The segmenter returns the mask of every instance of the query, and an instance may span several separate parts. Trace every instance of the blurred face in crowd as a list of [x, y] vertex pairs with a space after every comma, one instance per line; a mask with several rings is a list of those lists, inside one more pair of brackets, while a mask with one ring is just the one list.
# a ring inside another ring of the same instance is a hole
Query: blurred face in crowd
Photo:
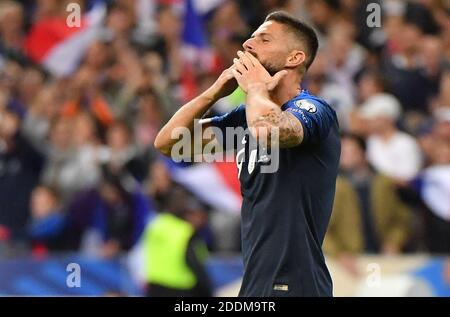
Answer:
[[107, 18], [107, 27], [115, 33], [115, 35], [121, 35], [128, 34], [134, 26], [134, 19], [135, 19], [133, 10], [126, 5], [122, 4], [121, 5], [113, 9], [109, 14]]
[[73, 124], [71, 120], [63, 117], [59, 117], [54, 122], [51, 128], [49, 137], [51, 144], [55, 147], [60, 150], [65, 150], [71, 148], [72, 134], [72, 130]]
[[167, 192], [171, 188], [172, 184], [171, 177], [167, 168], [165, 164], [161, 161], [157, 161], [150, 166], [151, 182], [150, 187], [151, 185], [150, 191], [161, 193]]
[[96, 134], [94, 120], [88, 113], [82, 113], [76, 117], [74, 121], [73, 132], [73, 139], [76, 146], [81, 146], [90, 144], [95, 141], [95, 136]]
[[421, 42], [420, 50], [422, 61], [429, 72], [435, 72], [440, 70], [441, 62], [443, 58], [443, 45], [442, 40], [438, 37], [428, 36], [423, 38]]
[[323, 51], [318, 51], [313, 64], [312, 63], [308, 71], [308, 77], [311, 76], [324, 76], [326, 73], [326, 66], [327, 56], [325, 52]]
[[326, 1], [320, 0], [308, 0], [307, 2], [308, 12], [310, 13], [313, 23], [319, 27], [322, 28], [328, 23], [332, 20], [333, 12], [331, 7], [327, 5]]
[[380, 135], [381, 135], [388, 131], [395, 130], [395, 124], [393, 120], [387, 117], [381, 116], [369, 119], [366, 119], [366, 122], [368, 129], [369, 134]]
[[11, 91], [15, 89], [19, 84], [20, 82], [20, 78], [22, 78], [23, 71], [22, 67], [18, 64], [14, 62], [7, 62], [0, 72], [0, 89], [5, 89], [5, 91]]
[[401, 31], [400, 35], [397, 40], [398, 42], [398, 47], [402, 53], [409, 54], [415, 53], [419, 46], [419, 42], [422, 46], [422, 40], [421, 42], [422, 35], [420, 29], [416, 26], [412, 24], [408, 23], [403, 23], [401, 27]]
[[181, 35], [182, 26], [180, 18], [176, 15], [170, 7], [166, 7], [160, 11], [157, 18], [158, 26], [158, 31], [163, 37], [166, 41], [171, 42], [179, 40]]
[[110, 148], [111, 146], [111, 149], [119, 151], [125, 149], [129, 145], [130, 141], [130, 135], [128, 130], [126, 126], [122, 123], [116, 123], [108, 129], [107, 136], [107, 143]]
[[368, 72], [362, 76], [358, 84], [358, 91], [359, 97], [361, 102], [366, 100], [370, 97], [374, 95], [383, 91], [383, 87], [381, 82], [379, 78], [378, 78], [376, 74]]
[[237, 3], [233, 1], [227, 1], [219, 7], [214, 15], [212, 23], [215, 33], [227, 32], [229, 33], [242, 34], [246, 32], [246, 26], [241, 16]]
[[[36, 115], [44, 117], [49, 120], [53, 119], [59, 114], [61, 102], [61, 98], [60, 91], [56, 85], [39, 85], [39, 89], [36, 89], [36, 97], [32, 99], [30, 106], [30, 111]], [[28, 91], [34, 91], [34, 87], [30, 87], [26, 89]], [[28, 98], [33, 97], [33, 94], [29, 93], [31, 94]]]
[[354, 138], [348, 137], [344, 137], [341, 142], [341, 150], [340, 167], [345, 171], [352, 171], [361, 167], [365, 165], [366, 161], [365, 153], [358, 142]]
[[86, 55], [86, 65], [87, 65], [95, 69], [99, 69], [104, 66], [107, 62], [108, 58], [108, 48], [106, 44], [101, 42], [94, 42], [89, 48]]
[[109, 182], [105, 181], [100, 187], [100, 194], [101, 196], [107, 203], [112, 205], [121, 203], [122, 199], [121, 194], [118, 188], [113, 184]]
[[163, 117], [155, 95], [150, 93], [146, 93], [140, 97], [139, 102], [139, 114], [138, 116], [140, 121], [149, 124], [155, 125], [155, 128], [159, 128], [160, 124], [162, 123]]
[[[272, 21], [267, 21], [260, 26], [253, 34], [251, 38], [246, 41], [243, 45], [245, 50], [255, 56], [271, 75], [273, 75], [279, 71], [289, 67], [288, 59], [294, 54], [299, 52], [298, 47], [297, 41], [292, 33], [286, 30], [286, 27], [282, 24]], [[306, 58], [304, 50], [300, 51], [303, 56], [303, 62]]]
[[19, 128], [21, 121], [19, 117], [16, 114], [6, 110], [0, 109], [0, 139], [4, 139], [8, 140], [15, 135]]
[[238, 8], [235, 2], [231, 1], [227, 1], [218, 7], [215, 12], [210, 23], [211, 27], [211, 42], [218, 55], [222, 58], [225, 64], [231, 64], [236, 54], [235, 52], [241, 49], [242, 41], [237, 41], [233, 40], [232, 36], [247, 36], [247, 25], [243, 22]]
[[191, 223], [194, 228], [198, 230], [199, 229], [205, 226], [208, 222], [208, 217], [207, 213], [203, 210], [199, 209], [200, 210], [196, 210], [188, 211], [185, 216], [186, 220], [190, 223]]
[[[147, 52], [142, 59], [143, 65], [147, 76], [151, 77], [157, 77], [160, 81], [164, 75], [160, 75], [163, 73], [163, 61], [161, 55], [155, 52]], [[152, 79], [153, 82], [153, 78]]]
[[433, 130], [433, 134], [438, 138], [445, 140], [450, 143], [450, 122], [448, 121], [443, 121], [436, 123], [436, 124]]
[[341, 32], [340, 33], [338, 30], [331, 32], [328, 42], [328, 48], [329, 58], [333, 61], [335, 65], [339, 67], [345, 64], [347, 60], [349, 53], [353, 43], [349, 33]]
[[324, 51], [318, 51], [315, 59], [313, 65], [312, 63], [306, 75], [306, 79], [308, 87], [308, 91], [315, 95], [319, 95], [321, 92], [322, 86], [326, 79], [326, 63], [327, 57]]
[[34, 69], [28, 69], [24, 72], [19, 89], [20, 95], [22, 100], [26, 101], [26, 102], [31, 100], [41, 91], [44, 78], [43, 77], [42, 73]]
[[401, 36], [401, 28], [403, 24], [403, 21], [401, 17], [396, 15], [388, 15], [384, 16], [383, 29], [386, 34], [387, 40], [393, 43], [398, 43], [398, 40]]
[[43, 186], [39, 186], [32, 192], [31, 203], [31, 211], [34, 219], [41, 219], [49, 215], [53, 212], [57, 210], [58, 206], [58, 200], [55, 194], [49, 189]]
[[0, 33], [5, 36], [9, 34], [13, 34], [22, 32], [23, 24], [23, 10], [21, 6], [15, 2], [6, 0], [4, 4], [0, 3], [0, 10], [2, 11], [0, 14]]
[[431, 160], [433, 164], [438, 165], [450, 165], [450, 143], [445, 141], [446, 140], [434, 140], [432, 148], [430, 153], [431, 155]]
[[446, 71], [442, 76], [440, 84], [440, 93], [439, 98], [440, 106], [450, 106], [450, 71]]
[[38, 0], [37, 3], [37, 10], [36, 14], [38, 18], [46, 18], [46, 17], [58, 15], [61, 11], [61, 6], [62, 2], [59, 0]]

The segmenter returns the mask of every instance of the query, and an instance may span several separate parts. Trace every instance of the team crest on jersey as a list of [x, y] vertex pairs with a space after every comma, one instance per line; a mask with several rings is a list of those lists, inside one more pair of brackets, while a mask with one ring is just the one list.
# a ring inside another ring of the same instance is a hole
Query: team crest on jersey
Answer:
[[316, 113], [317, 111], [317, 107], [312, 103], [308, 101], [304, 100], [299, 100], [295, 102], [295, 106], [296, 106], [301, 109], [305, 110], [310, 113]]

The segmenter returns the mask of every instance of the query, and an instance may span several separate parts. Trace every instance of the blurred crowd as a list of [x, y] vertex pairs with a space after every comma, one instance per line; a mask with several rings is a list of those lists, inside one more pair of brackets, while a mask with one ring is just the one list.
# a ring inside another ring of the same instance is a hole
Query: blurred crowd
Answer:
[[[80, 251], [107, 257], [132, 249], [141, 236], [149, 219], [162, 211], [191, 210], [188, 218], [212, 251], [239, 251], [239, 216], [216, 210], [173, 180], [167, 164], [153, 148], [153, 141], [159, 129], [182, 104], [207, 87], [232, 60], [245, 39], [262, 23], [267, 13], [281, 9], [310, 22], [319, 34], [321, 50], [303, 82], [304, 88], [328, 101], [338, 114], [342, 133], [341, 173], [338, 179], [334, 211], [324, 246], [326, 253], [338, 257], [346, 264], [354, 254], [371, 253], [394, 254], [408, 252], [450, 253], [450, 8], [445, 0], [376, 1], [342, 0], [238, 0], [196, 1], [207, 7], [201, 11], [205, 39], [199, 45], [207, 52], [200, 60], [193, 58], [185, 44], [186, 21], [184, 0], [110, 0], [106, 1], [0, 0], [0, 256], [20, 253], [40, 255], [55, 251]], [[101, 1], [107, 11], [95, 36], [83, 50], [75, 68], [60, 72], [42, 60], [44, 41], [37, 43], [39, 31], [50, 37], [66, 32], [67, 4], [78, 3], [85, 14]], [[214, 107], [212, 114], [225, 112], [246, 101], [242, 93], [237, 92]], [[381, 16], [379, 27], [367, 23], [369, 3], [380, 4]], [[55, 34], [45, 29], [59, 23], [63, 26]], [[184, 191], [183, 195], [174, 195], [174, 189]]]

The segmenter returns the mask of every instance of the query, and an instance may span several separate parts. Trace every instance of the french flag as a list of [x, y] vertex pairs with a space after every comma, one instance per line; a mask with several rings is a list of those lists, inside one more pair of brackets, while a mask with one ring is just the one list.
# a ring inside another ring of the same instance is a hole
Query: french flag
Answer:
[[170, 159], [164, 157], [162, 159], [166, 165], [173, 180], [178, 183], [184, 186], [188, 189], [201, 200], [217, 210], [236, 214], [240, 212], [242, 201], [238, 176], [237, 167], [235, 162], [219, 162], [191, 164], [183, 163], [176, 163]]
[[88, 12], [81, 17], [81, 22], [79, 26], [70, 27], [67, 22], [67, 17], [53, 17], [40, 20], [34, 23], [25, 41], [25, 51], [28, 57], [35, 62], [40, 64], [53, 75], [57, 77], [63, 77], [72, 74], [77, 68], [84, 54], [92, 42], [94, 42], [100, 35], [102, 23], [106, 15], [106, 7], [105, 3], [101, 1], [97, 1]]

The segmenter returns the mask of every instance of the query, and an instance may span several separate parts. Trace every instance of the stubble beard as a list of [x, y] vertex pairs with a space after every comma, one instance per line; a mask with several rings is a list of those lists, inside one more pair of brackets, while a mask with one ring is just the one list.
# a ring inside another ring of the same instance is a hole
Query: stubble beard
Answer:
[[271, 61], [263, 61], [259, 58], [257, 54], [250, 52], [261, 64], [267, 71], [271, 76], [273, 76], [278, 72], [284, 69], [283, 67], [275, 65], [276, 64], [269, 62]]

